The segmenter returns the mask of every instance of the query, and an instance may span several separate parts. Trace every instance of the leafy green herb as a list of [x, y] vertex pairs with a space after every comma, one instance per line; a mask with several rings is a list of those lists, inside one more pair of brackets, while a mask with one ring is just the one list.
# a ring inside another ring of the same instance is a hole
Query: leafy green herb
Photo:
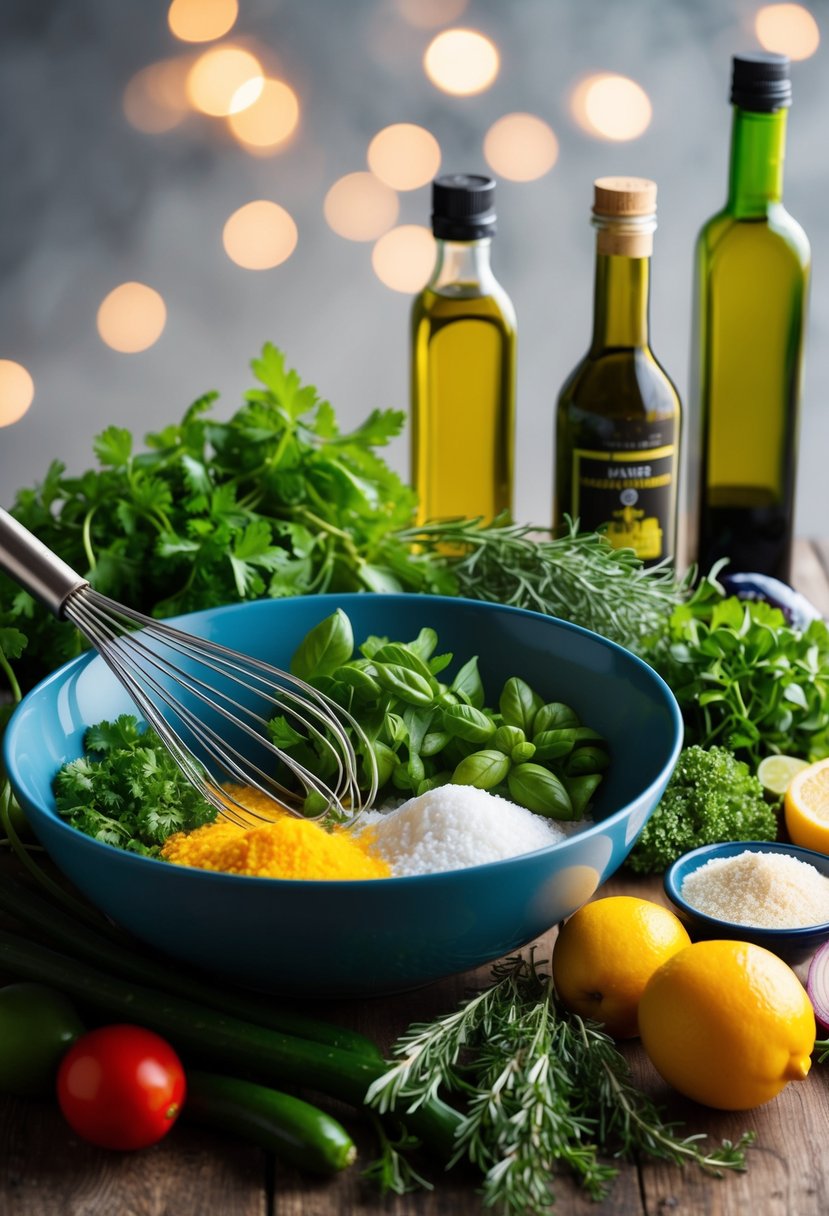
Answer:
[[[404, 793], [419, 794], [448, 782], [467, 784], [503, 795], [536, 812], [563, 820], [582, 817], [608, 763], [607, 747], [597, 732], [582, 726], [574, 710], [559, 702], [546, 703], [524, 680], [513, 676], [504, 683], [497, 711], [486, 708], [477, 656], [465, 661], [449, 686], [436, 678], [453, 656], [434, 654], [438, 640], [434, 629], [422, 629], [415, 640], [405, 643], [370, 636], [361, 645], [355, 660], [353, 629], [345, 612], [339, 610], [310, 629], [292, 658], [291, 670], [335, 700], [361, 725], [364, 738], [345, 722], [365, 774], [371, 773], [366, 740], [376, 763], [380, 793], [390, 784]], [[270, 723], [273, 740], [293, 758], [324, 777], [324, 764], [332, 762], [321, 740], [298, 733], [281, 715]], [[568, 728], [532, 736], [536, 723], [567, 722]], [[291, 782], [287, 768], [280, 778]]]
[[777, 817], [773, 806], [766, 801], [762, 785], [746, 764], [738, 760], [725, 748], [715, 746], [707, 750], [695, 744], [684, 749], [661, 800], [646, 824], [628, 859], [628, 865], [635, 871], [642, 873], [662, 872], [683, 853], [692, 848], [721, 841], [775, 840], [777, 832]]
[[371, 1085], [366, 1099], [380, 1112], [397, 1111], [402, 1117], [444, 1091], [460, 1094], [466, 1101], [466, 1114], [457, 1132], [454, 1163], [466, 1158], [484, 1173], [484, 1204], [516, 1216], [538, 1216], [553, 1210], [552, 1174], [563, 1166], [572, 1172], [594, 1200], [603, 1197], [618, 1169], [603, 1157], [633, 1157], [641, 1153], [677, 1164], [690, 1162], [711, 1173], [745, 1169], [745, 1149], [753, 1140], [751, 1133], [706, 1152], [697, 1135], [682, 1136], [677, 1124], [666, 1122], [654, 1102], [634, 1086], [626, 1061], [601, 1027], [561, 1008], [549, 974], [531, 955], [511, 957], [493, 969], [494, 983], [454, 1011], [429, 1024], [413, 1025], [393, 1048], [398, 1061]]
[[214, 819], [217, 812], [198, 793], [179, 769], [155, 732], [142, 729], [134, 716], [122, 715], [113, 722], [102, 722], [86, 731], [84, 743], [87, 754], [64, 765], [55, 778], [56, 803], [59, 814], [74, 827], [101, 841], [129, 851], [151, 856], [157, 855], [164, 840], [174, 832], [191, 830]]
[[816, 760], [829, 755], [829, 629], [823, 620], [814, 620], [803, 632], [788, 625], [781, 611], [765, 603], [726, 598], [714, 572], [700, 583], [688, 601], [673, 610], [668, 632], [649, 656], [673, 690], [686, 718], [686, 741], [706, 747], [719, 743], [751, 761], [754, 768], [765, 754], [780, 753]]
[[635, 651], [644, 651], [664, 634], [669, 613], [686, 597], [690, 575], [678, 580], [669, 564], [644, 568], [632, 549], [615, 549], [601, 532], [579, 532], [574, 521], [569, 520], [561, 535], [555, 536], [547, 529], [534, 524], [514, 524], [505, 514], [487, 525], [474, 518], [440, 521], [397, 533], [397, 539], [407, 539], [417, 546], [418, 552], [451, 576], [454, 594], [512, 605], [556, 616], [591, 629]]

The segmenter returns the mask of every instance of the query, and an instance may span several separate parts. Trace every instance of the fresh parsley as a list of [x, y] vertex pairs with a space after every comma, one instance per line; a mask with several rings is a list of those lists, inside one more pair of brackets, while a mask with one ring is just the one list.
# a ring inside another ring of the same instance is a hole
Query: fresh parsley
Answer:
[[122, 715], [113, 722], [103, 721], [87, 730], [84, 740], [85, 754], [63, 766], [55, 777], [55, 794], [58, 813], [72, 826], [102, 842], [143, 855], [156, 856], [167, 837], [176, 831], [189, 831], [215, 819], [216, 811], [201, 796], [182, 773], [155, 732], [141, 727], [132, 715]]

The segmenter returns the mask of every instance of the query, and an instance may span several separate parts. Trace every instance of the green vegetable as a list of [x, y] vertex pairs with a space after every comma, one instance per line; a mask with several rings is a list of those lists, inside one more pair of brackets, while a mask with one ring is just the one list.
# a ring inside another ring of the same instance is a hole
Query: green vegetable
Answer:
[[684, 749], [661, 800], [643, 830], [628, 859], [628, 865], [639, 873], [663, 872], [681, 854], [694, 847], [722, 841], [775, 840], [777, 832], [777, 819], [774, 808], [765, 799], [763, 787], [747, 766], [725, 748], [715, 746], [707, 750], [695, 744]]
[[121, 978], [197, 1002], [205, 1008], [253, 1022], [260, 1026], [345, 1050], [377, 1060], [382, 1058], [376, 1044], [359, 1033], [287, 1008], [272, 999], [261, 998], [251, 993], [239, 994], [226, 985], [211, 984], [174, 963], [166, 963], [143, 951], [135, 940], [123, 933], [115, 941], [103, 934], [104, 920], [99, 931], [69, 915], [66, 910], [7, 876], [0, 885], [0, 909], [76, 959], [89, 962]]
[[765, 603], [726, 598], [714, 572], [699, 584], [688, 602], [673, 610], [669, 632], [648, 656], [673, 689], [686, 719], [686, 742], [708, 747], [715, 743], [727, 747], [756, 766], [764, 754], [781, 753], [816, 760], [829, 755], [829, 628], [823, 620], [814, 620], [803, 632], [787, 624], [781, 611]]
[[324, 1175], [338, 1173], [356, 1160], [356, 1147], [344, 1127], [329, 1115], [299, 1098], [247, 1081], [188, 1069], [186, 1101], [182, 1112], [185, 1120], [235, 1135], [254, 1143], [302, 1171]]
[[37, 982], [21, 982], [0, 987], [0, 1093], [24, 1097], [46, 1096], [54, 1092], [55, 1077], [61, 1058], [74, 1041], [86, 1031], [76, 1009], [63, 993]]
[[[509, 798], [535, 811], [565, 820], [584, 813], [600, 779], [581, 783], [575, 800], [570, 796], [568, 781], [599, 775], [610, 761], [601, 736], [581, 724], [574, 710], [560, 702], [545, 702], [521, 677], [508, 678], [501, 689], [498, 711], [487, 708], [477, 655], [463, 663], [448, 688], [435, 677], [454, 657], [434, 654], [439, 639], [432, 628], [423, 629], [413, 642], [401, 642], [369, 636], [354, 654], [353, 633], [348, 617], [340, 610], [313, 627], [292, 658], [292, 670], [334, 699], [362, 727], [363, 739], [345, 719], [344, 726], [361, 761], [363, 774], [369, 775], [366, 740], [376, 763], [380, 794], [389, 783], [402, 792], [421, 793], [447, 781], [475, 786]], [[290, 757], [316, 772], [330, 759], [319, 739], [302, 735], [281, 716], [269, 723], [273, 738]], [[287, 784], [293, 780], [287, 768], [280, 776]], [[537, 720], [544, 729], [533, 737]]]
[[611, 1159], [644, 1155], [678, 1164], [691, 1162], [710, 1172], [745, 1168], [745, 1147], [754, 1140], [751, 1133], [711, 1151], [704, 1150], [697, 1135], [681, 1137], [676, 1122], [667, 1123], [654, 1103], [634, 1085], [626, 1060], [601, 1027], [561, 1008], [548, 974], [531, 956], [511, 958], [493, 968], [494, 984], [470, 998], [460, 1008], [428, 1024], [412, 1025], [392, 1050], [398, 1061], [371, 1085], [367, 1098], [379, 1112], [407, 1111], [442, 1091], [463, 1093], [467, 1110], [456, 1132], [454, 1163], [466, 1158], [484, 1173], [483, 1204], [511, 1216], [538, 1216], [555, 1210], [551, 1181], [561, 1165], [572, 1172], [593, 1199], [602, 1199], [617, 1171]]
[[143, 730], [134, 716], [122, 714], [114, 723], [102, 722], [86, 731], [84, 742], [88, 754], [65, 764], [54, 779], [57, 812], [72, 826], [101, 841], [129, 851], [151, 856], [157, 855], [165, 839], [174, 832], [191, 830], [214, 819], [217, 813], [189, 782], [153, 730]]
[[[267, 1084], [306, 1087], [362, 1108], [368, 1086], [384, 1072], [385, 1064], [368, 1056], [267, 1029], [248, 1021], [207, 1010], [198, 1003], [127, 982], [77, 960], [0, 929], [0, 972], [44, 982], [77, 1001], [115, 1019], [140, 1024], [163, 1035], [183, 1057], [194, 1057], [224, 1069], [231, 1068]], [[448, 1156], [460, 1116], [441, 1099], [429, 1100], [405, 1118], [408, 1128], [439, 1153]]]

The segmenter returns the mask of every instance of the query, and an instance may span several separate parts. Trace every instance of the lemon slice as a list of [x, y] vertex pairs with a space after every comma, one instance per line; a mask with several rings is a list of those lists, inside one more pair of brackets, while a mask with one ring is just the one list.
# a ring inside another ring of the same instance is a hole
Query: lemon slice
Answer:
[[806, 767], [793, 777], [786, 791], [784, 804], [786, 826], [793, 844], [829, 854], [829, 757]]
[[760, 763], [757, 770], [757, 776], [765, 790], [772, 794], [781, 796], [785, 794], [794, 776], [809, 766], [807, 760], [787, 755], [778, 754], [765, 757]]

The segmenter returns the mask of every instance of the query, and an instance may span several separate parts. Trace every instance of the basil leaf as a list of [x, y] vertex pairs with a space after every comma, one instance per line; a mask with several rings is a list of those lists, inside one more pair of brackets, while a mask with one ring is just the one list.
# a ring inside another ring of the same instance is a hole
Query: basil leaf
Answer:
[[473, 743], [481, 743], [489, 741], [495, 733], [496, 729], [495, 723], [486, 713], [470, 705], [461, 704], [444, 708], [442, 716], [444, 730], [452, 736]]
[[425, 711], [412, 706], [407, 706], [402, 715], [408, 737], [408, 746], [410, 754], [422, 754], [422, 747], [424, 740], [427, 736], [428, 729], [434, 715], [434, 710], [430, 709]]
[[384, 786], [391, 777], [398, 763], [398, 757], [394, 751], [381, 741], [377, 740], [372, 743], [377, 770], [378, 789]]
[[435, 677], [448, 667], [453, 659], [453, 654], [450, 652], [435, 656], [429, 659], [428, 664], [429, 670]]
[[308, 680], [315, 676], [330, 674], [350, 660], [354, 647], [353, 635], [350, 620], [342, 609], [337, 609], [331, 616], [322, 621], [306, 635], [291, 660], [291, 672], [300, 678]]
[[527, 683], [518, 677], [512, 677], [504, 684], [499, 703], [499, 707], [505, 724], [516, 726], [522, 729], [528, 737], [532, 736], [534, 719], [537, 711], [542, 705], [540, 699]]
[[473, 753], [460, 762], [452, 774], [452, 782], [456, 784], [468, 785], [485, 790], [491, 790], [506, 778], [510, 767], [510, 761], [500, 750], [484, 749]]
[[448, 732], [442, 731], [430, 731], [424, 736], [420, 749], [420, 755], [423, 757], [431, 757], [436, 755], [444, 749], [451, 737]]
[[536, 758], [546, 761], [557, 759], [570, 754], [575, 744], [576, 728], [566, 728], [568, 729], [547, 730], [533, 736], [533, 742], [536, 748]]
[[433, 703], [434, 695], [430, 682], [417, 672], [396, 664], [376, 664], [376, 677], [384, 689], [393, 693], [402, 700], [409, 704], [425, 706]]
[[566, 704], [558, 702], [551, 702], [543, 705], [538, 709], [533, 725], [533, 731], [537, 734], [548, 731], [579, 727], [581, 722], [575, 712]]
[[408, 649], [425, 663], [429, 661], [434, 653], [438, 640], [438, 636], [435, 630], [429, 627], [425, 627], [420, 630], [417, 638], [408, 644]]
[[589, 806], [593, 794], [602, 780], [602, 774], [594, 774], [576, 777], [569, 777], [565, 779], [565, 784], [573, 806], [573, 819], [582, 819]]
[[383, 646], [375, 652], [372, 660], [376, 663], [387, 663], [400, 666], [416, 672], [424, 678], [437, 695], [438, 685], [429, 668], [423, 660], [404, 645], [397, 643], [390, 643]]
[[571, 799], [563, 783], [549, 770], [537, 764], [527, 763], [516, 766], [510, 772], [508, 778], [508, 786], [512, 800], [532, 811], [555, 819], [570, 820], [575, 817]]
[[565, 767], [566, 775], [575, 777], [603, 772], [608, 767], [609, 759], [607, 752], [602, 749], [590, 746], [584, 746], [574, 751], [567, 760]]
[[450, 691], [456, 694], [468, 704], [478, 709], [483, 708], [485, 699], [483, 687], [478, 668], [478, 659], [475, 655], [461, 667], [450, 686]]
[[510, 757], [514, 764], [521, 764], [532, 760], [536, 753], [536, 749], [533, 743], [525, 741], [513, 747]]
[[381, 695], [381, 686], [365, 669], [352, 664], [348, 664], [337, 668], [333, 674], [335, 679], [353, 689], [357, 699], [365, 703], [376, 700]]
[[512, 753], [513, 749], [526, 741], [526, 736], [521, 728], [514, 726], [499, 726], [496, 731], [492, 741], [494, 746], [508, 755]]

